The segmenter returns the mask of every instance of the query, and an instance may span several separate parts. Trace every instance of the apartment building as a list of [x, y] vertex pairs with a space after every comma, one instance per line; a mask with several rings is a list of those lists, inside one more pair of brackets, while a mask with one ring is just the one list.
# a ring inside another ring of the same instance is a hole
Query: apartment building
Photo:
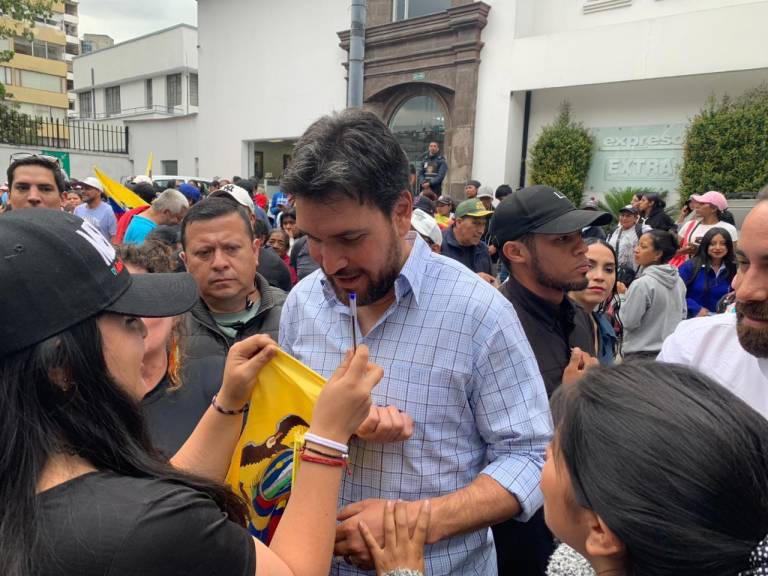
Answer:
[[76, 115], [78, 119], [128, 126], [131, 134], [130, 153], [138, 165], [144, 163], [151, 152], [156, 162], [156, 173], [197, 175], [197, 128], [196, 123], [198, 108], [197, 29], [187, 24], [180, 24], [74, 57], [74, 88], [77, 95]]
[[13, 50], [15, 54], [13, 59], [0, 65], [0, 82], [6, 86], [6, 100], [14, 105], [20, 113], [52, 119], [65, 119], [69, 110], [74, 110], [75, 102], [73, 87], [72, 60], [79, 52], [78, 27], [78, 2], [74, 0], [54, 2], [51, 16], [37, 20], [33, 29], [34, 39], [28, 40], [20, 35], [0, 40], [0, 50]]
[[86, 54], [114, 46], [114, 39], [107, 35], [101, 34], [93, 34], [85, 33], [81, 41], [81, 54]]

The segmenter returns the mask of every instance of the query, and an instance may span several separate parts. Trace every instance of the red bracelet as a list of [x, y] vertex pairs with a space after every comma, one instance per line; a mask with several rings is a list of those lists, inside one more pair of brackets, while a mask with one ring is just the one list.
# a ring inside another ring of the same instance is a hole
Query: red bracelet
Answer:
[[351, 470], [349, 469], [347, 459], [343, 457], [324, 457], [308, 454], [302, 449], [300, 453], [300, 460], [313, 463], [334, 467], [348, 468], [348, 474], [351, 474]]

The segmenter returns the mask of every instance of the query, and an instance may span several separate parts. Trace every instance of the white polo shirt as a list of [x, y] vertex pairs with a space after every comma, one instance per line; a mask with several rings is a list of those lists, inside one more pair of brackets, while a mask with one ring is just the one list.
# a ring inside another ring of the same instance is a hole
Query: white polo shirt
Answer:
[[718, 382], [736, 395], [768, 419], [768, 358], [758, 358], [745, 351], [739, 343], [736, 327], [736, 313], [728, 312], [723, 314], [694, 318], [681, 322], [673, 333], [664, 342], [657, 361], [682, 364], [696, 369]]

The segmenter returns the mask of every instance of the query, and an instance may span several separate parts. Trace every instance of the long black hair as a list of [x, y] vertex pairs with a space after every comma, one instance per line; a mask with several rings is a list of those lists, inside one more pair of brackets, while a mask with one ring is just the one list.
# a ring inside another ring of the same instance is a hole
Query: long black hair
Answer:
[[620, 357], [623, 338], [623, 326], [620, 317], [621, 300], [617, 289], [618, 281], [618, 269], [619, 271], [618, 257], [616, 251], [611, 244], [604, 240], [597, 238], [587, 238], [583, 240], [587, 246], [598, 244], [605, 247], [610, 250], [614, 260], [614, 269], [616, 273], [616, 278], [613, 285], [610, 297], [601, 302], [596, 311], [597, 314], [603, 314], [610, 319], [617, 337], [614, 347], [613, 353], [613, 357], [616, 358]]
[[[37, 573], [34, 552], [39, 540], [41, 519], [36, 488], [47, 460], [58, 452], [74, 452], [96, 468], [127, 476], [163, 479], [180, 483], [209, 495], [232, 520], [245, 525], [246, 509], [242, 500], [224, 486], [181, 472], [170, 465], [151, 445], [138, 404], [111, 378], [105, 362], [101, 337], [95, 316], [51, 338], [0, 359], [0, 479], [0, 555], [4, 576], [26, 576]], [[56, 373], [64, 376], [65, 384], [53, 380]]]
[[711, 258], [708, 253], [709, 247], [715, 236], [719, 235], [723, 237], [725, 241], [727, 249], [727, 253], [723, 260], [723, 265], [725, 266], [728, 279], [731, 280], [735, 277], [737, 270], [733, 241], [729, 232], [723, 228], [715, 227], [707, 231], [703, 236], [696, 254], [692, 257], [691, 262], [693, 274], [686, 284], [689, 287], [693, 285], [698, 276], [702, 271], [712, 267]]
[[560, 387], [552, 397], [552, 409], [557, 428], [553, 447], [566, 464], [577, 503], [596, 512], [624, 544], [631, 576], [700, 576], [706, 574], [735, 574], [748, 568], [749, 554], [768, 534], [768, 421], [720, 384], [697, 372], [682, 366], [649, 362], [637, 362], [594, 368], [577, 384]]

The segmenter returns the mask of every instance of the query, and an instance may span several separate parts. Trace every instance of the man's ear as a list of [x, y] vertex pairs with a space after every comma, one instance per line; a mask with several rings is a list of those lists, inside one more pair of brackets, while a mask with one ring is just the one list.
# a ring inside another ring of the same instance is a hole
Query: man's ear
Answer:
[[411, 218], [413, 207], [413, 196], [409, 190], [403, 190], [400, 195], [393, 208], [393, 212], [395, 224], [401, 237], [403, 237], [411, 230]]
[[593, 558], [602, 557], [622, 557], [626, 554], [626, 549], [624, 544], [605, 523], [601, 517], [595, 513], [590, 511], [589, 514], [589, 530], [585, 544], [585, 548], [589, 556]]
[[530, 256], [530, 252], [523, 242], [517, 241], [506, 241], [502, 247], [502, 253], [510, 263], [517, 264], [526, 264], [529, 260]]
[[184, 263], [185, 269], [188, 265], [186, 252], [183, 249], [180, 253], [179, 251], [179, 256], [182, 261]]

